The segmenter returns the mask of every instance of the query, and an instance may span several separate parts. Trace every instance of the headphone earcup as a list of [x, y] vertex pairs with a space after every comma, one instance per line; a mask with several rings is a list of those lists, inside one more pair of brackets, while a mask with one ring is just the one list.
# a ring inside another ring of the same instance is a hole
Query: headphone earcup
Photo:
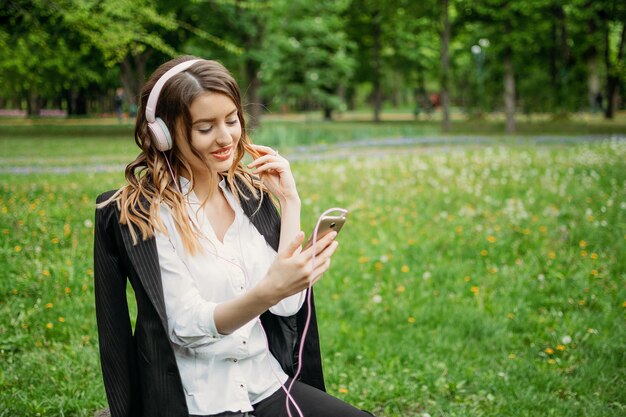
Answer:
[[155, 122], [148, 123], [149, 130], [150, 130], [154, 145], [160, 151], [169, 151], [172, 147], [172, 139], [169, 131], [164, 121], [160, 118], [156, 116]]

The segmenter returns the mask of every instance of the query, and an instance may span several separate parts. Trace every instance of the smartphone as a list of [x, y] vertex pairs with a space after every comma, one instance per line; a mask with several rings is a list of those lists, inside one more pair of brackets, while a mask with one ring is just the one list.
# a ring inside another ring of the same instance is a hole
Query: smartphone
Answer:
[[[325, 235], [333, 231], [339, 233], [345, 222], [346, 218], [347, 211], [337, 216], [324, 215], [319, 222], [316, 241], [318, 241]], [[304, 243], [303, 250], [309, 248], [312, 244], [313, 230], [305, 244]]]

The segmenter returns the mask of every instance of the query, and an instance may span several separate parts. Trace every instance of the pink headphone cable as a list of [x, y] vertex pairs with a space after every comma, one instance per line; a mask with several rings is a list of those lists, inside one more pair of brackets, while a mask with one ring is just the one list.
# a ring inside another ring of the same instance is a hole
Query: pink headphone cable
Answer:
[[[301, 410], [292, 396], [291, 393], [292, 388], [302, 369], [304, 344], [305, 342], [312, 315], [311, 308], [311, 295], [312, 281], [310, 276], [309, 278], [309, 285], [307, 289], [307, 316], [304, 327], [302, 331], [302, 337], [300, 341], [298, 356], [299, 360], [298, 367], [288, 388], [283, 385], [274, 371], [273, 367], [269, 366], [272, 372], [279, 382], [286, 395], [286, 399], [285, 403], [287, 412], [289, 417], [293, 417], [289, 405], [290, 400], [296, 409], [300, 417], [304, 417]], [[320, 215], [313, 231], [312, 242], [312, 247], [314, 248], [317, 241], [317, 234], [320, 223], [324, 216], [334, 211], [339, 211], [346, 215], [347, 210], [342, 208], [330, 208]], [[311, 271], [315, 270], [316, 262], [316, 254], [314, 250], [311, 261]], [[259, 317], [258, 321], [267, 341], [267, 335], [263, 327]], [[269, 353], [269, 345], [266, 345], [268, 351]], [[268, 363], [269, 361], [269, 354], [268, 356]]]

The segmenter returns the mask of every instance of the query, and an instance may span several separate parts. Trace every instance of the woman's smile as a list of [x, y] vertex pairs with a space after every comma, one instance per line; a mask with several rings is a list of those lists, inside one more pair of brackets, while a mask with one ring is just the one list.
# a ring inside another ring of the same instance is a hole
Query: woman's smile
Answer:
[[221, 161], [223, 161], [229, 159], [232, 154], [232, 146], [228, 146], [211, 153], [212, 156], [217, 159]]

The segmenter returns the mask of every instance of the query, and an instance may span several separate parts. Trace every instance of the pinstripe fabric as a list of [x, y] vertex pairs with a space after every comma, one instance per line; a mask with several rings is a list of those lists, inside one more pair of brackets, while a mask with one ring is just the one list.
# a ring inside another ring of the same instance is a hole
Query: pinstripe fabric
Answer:
[[[94, 259], [95, 298], [101, 363], [105, 388], [112, 417], [148, 416], [153, 417], [188, 417], [184, 393], [174, 354], [167, 336], [167, 324], [156, 242], [152, 238], [133, 245], [128, 227], [119, 224], [119, 213], [113, 203], [101, 209], [97, 209], [95, 218]], [[272, 352], [288, 375], [292, 376], [297, 365], [297, 340], [306, 316], [306, 305], [294, 316], [284, 318], [266, 312], [261, 317]], [[241, 200], [243, 210], [271, 246], [277, 250], [280, 236], [280, 217], [268, 196], [257, 212], [258, 200]], [[324, 390], [317, 326], [313, 307], [313, 317], [304, 351], [305, 361], [301, 381]], [[138, 313], [134, 335], [132, 331], [126, 299], [127, 280], [132, 285], [138, 308]], [[104, 201], [112, 195], [112, 190], [98, 197], [97, 203]]]

